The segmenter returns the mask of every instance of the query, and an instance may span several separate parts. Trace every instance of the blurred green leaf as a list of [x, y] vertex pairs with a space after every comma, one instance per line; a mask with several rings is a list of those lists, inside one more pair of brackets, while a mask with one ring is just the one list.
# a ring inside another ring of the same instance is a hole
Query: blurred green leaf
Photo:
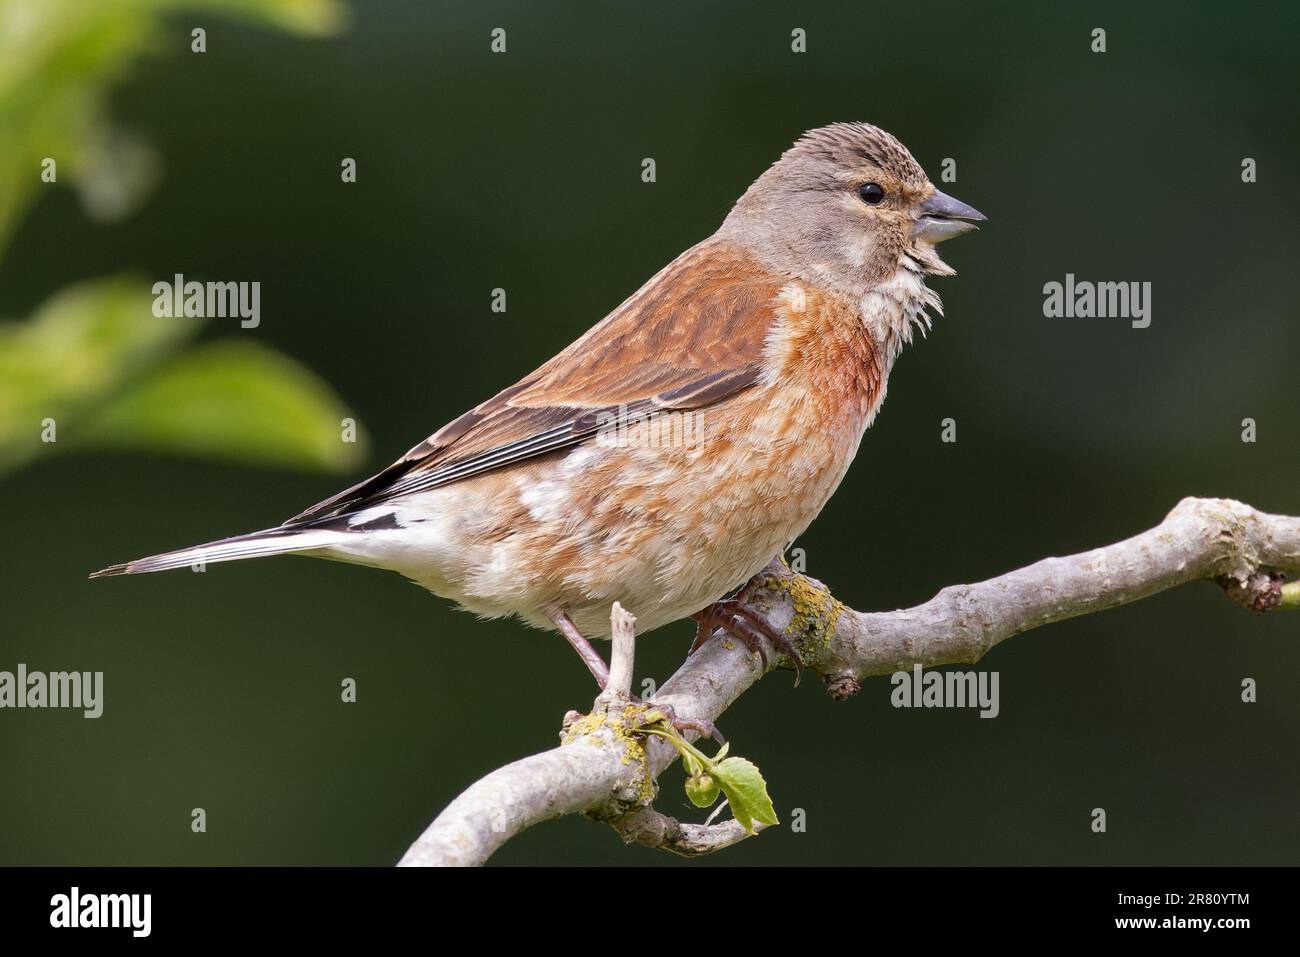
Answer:
[[[156, 179], [156, 162], [147, 146], [112, 128], [105, 104], [109, 86], [123, 77], [136, 57], [147, 51], [162, 51], [161, 17], [186, 10], [235, 16], [307, 35], [327, 35], [344, 25], [346, 9], [333, 0], [0, 0], [0, 256], [30, 203], [55, 184], [41, 181], [42, 163], [48, 157], [57, 163], [57, 184], [89, 180], [82, 194], [88, 197], [92, 214], [129, 214]], [[107, 157], [130, 161], [111, 182], [104, 180], [113, 163]], [[190, 54], [188, 37], [181, 36], [172, 52]], [[202, 23], [211, 36], [213, 24]]]
[[196, 319], [158, 319], [152, 315], [152, 295], [143, 280], [112, 278], [78, 284], [56, 293], [27, 323], [0, 322], [0, 469], [12, 467], [41, 450], [41, 422], [49, 417], [60, 429], [79, 418], [89, 407], [124, 387], [126, 382], [172, 352], [199, 327]]
[[187, 350], [94, 413], [76, 432], [76, 442], [92, 446], [186, 453], [254, 463], [346, 471], [363, 458], [364, 437], [358, 433], [354, 442], [343, 441], [343, 420], [350, 415], [344, 404], [322, 381], [293, 360], [255, 342], [226, 340]]
[[[341, 441], [342, 419], [350, 414], [327, 384], [297, 362], [251, 341], [223, 341], [175, 354], [202, 324], [199, 319], [155, 317], [152, 292], [143, 280], [115, 277], [79, 284], [55, 294], [27, 323], [0, 322], [0, 470], [13, 467], [41, 452], [92, 446], [162, 451], [317, 469], [344, 470], [360, 462], [366, 442], [359, 429], [354, 443]], [[54, 419], [57, 442], [41, 443], [42, 422]]]
[[[0, 323], [0, 470], [13, 467], [41, 452], [91, 445], [196, 454], [252, 462], [332, 469], [347, 469], [361, 458], [365, 437], [343, 442], [340, 421], [348, 414], [326, 384], [289, 358], [248, 342], [216, 344], [176, 358], [173, 354], [200, 326], [194, 319], [154, 317], [149, 287], [139, 280], [116, 278], [80, 284], [53, 296], [28, 323]], [[76, 184], [89, 215], [103, 220], [124, 216], [135, 210], [158, 178], [159, 160], [147, 143], [112, 126], [105, 106], [109, 87], [124, 76], [134, 58], [172, 41], [171, 53], [192, 55], [188, 33], [165, 33], [162, 18], [182, 11], [230, 15], [303, 34], [325, 35], [343, 26], [345, 8], [336, 0], [0, 0], [0, 258], [20, 219], [43, 190], [58, 184]], [[54, 184], [41, 180], [46, 157], [57, 163]], [[213, 43], [216, 24], [200, 20]]]
[[236, 16], [303, 35], [326, 36], [335, 34], [347, 24], [348, 11], [340, 0], [131, 0], [136, 4], [150, 7], [164, 13], [183, 10], [208, 11]]

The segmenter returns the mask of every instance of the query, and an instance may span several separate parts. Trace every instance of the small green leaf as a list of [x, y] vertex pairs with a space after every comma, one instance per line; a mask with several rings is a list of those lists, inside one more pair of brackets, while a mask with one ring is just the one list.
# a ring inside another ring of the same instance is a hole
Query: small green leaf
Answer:
[[749, 833], [754, 833], [754, 824], [775, 825], [778, 821], [773, 805], [767, 791], [765, 782], [757, 766], [748, 760], [740, 757], [731, 757], [714, 764], [710, 770], [726, 796], [734, 817]]
[[364, 436], [358, 433], [354, 442], [344, 441], [343, 420], [351, 414], [324, 382], [292, 359], [251, 341], [222, 340], [178, 355], [147, 374], [71, 430], [69, 438], [84, 446], [180, 452], [257, 463], [340, 471], [353, 467], [363, 458]]
[[724, 744], [712, 759], [690, 744], [668, 721], [663, 720], [640, 730], [667, 738], [679, 752], [688, 775], [685, 788], [688, 797], [697, 807], [707, 808], [716, 801], [719, 789], [726, 795], [734, 817], [750, 834], [755, 833], [755, 823], [767, 826], [778, 824], [778, 820], [763, 778], [756, 765], [744, 758], [727, 756], [730, 744]]

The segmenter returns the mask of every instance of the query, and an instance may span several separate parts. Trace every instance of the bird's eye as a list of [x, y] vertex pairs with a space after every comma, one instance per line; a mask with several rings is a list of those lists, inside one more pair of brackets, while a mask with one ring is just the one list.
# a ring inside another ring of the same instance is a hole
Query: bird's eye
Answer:
[[878, 205], [883, 201], [885, 194], [884, 189], [877, 183], [872, 182], [864, 185], [858, 190], [860, 198], [869, 205]]

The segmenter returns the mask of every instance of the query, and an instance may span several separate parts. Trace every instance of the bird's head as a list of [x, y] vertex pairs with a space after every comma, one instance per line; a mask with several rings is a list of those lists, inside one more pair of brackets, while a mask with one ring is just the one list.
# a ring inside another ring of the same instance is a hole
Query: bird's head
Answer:
[[865, 123], [839, 123], [807, 132], [745, 192], [728, 217], [721, 233], [742, 243], [773, 265], [856, 299], [903, 268], [936, 275], [949, 275], [953, 272], [934, 250], [937, 243], [977, 228], [974, 223], [987, 218], [973, 208], [937, 190], [908, 150], [891, 134]]

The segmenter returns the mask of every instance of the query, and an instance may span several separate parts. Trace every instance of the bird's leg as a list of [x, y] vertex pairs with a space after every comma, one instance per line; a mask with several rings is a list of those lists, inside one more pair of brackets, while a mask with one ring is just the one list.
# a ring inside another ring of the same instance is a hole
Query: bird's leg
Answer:
[[588, 668], [602, 691], [608, 683], [609, 671], [608, 666], [600, 654], [581, 633], [564, 610], [560, 610], [549, 615], [550, 619], [569, 642]]
[[748, 607], [747, 602], [763, 580], [762, 572], [756, 575], [732, 597], [721, 600], [692, 616], [697, 623], [696, 636], [688, 655], [695, 653], [717, 629], [722, 629], [740, 640], [750, 651], [757, 652], [765, 670], [769, 662], [761, 641], [764, 637], [793, 661], [796, 674], [795, 682], [797, 686], [801, 675], [802, 661], [793, 643], [761, 614]]
[[[591, 672], [603, 692], [608, 683], [609, 670], [603, 658], [581, 633], [566, 612], [562, 610], [549, 616], [559, 631], [563, 634]], [[663, 712], [669, 723], [678, 731], [695, 731], [703, 737], [714, 740], [721, 744], [727, 743], [725, 737], [713, 723], [706, 720], [684, 719], [678, 717], [671, 705], [655, 704], [633, 696], [632, 701], [638, 704], [644, 704]]]

